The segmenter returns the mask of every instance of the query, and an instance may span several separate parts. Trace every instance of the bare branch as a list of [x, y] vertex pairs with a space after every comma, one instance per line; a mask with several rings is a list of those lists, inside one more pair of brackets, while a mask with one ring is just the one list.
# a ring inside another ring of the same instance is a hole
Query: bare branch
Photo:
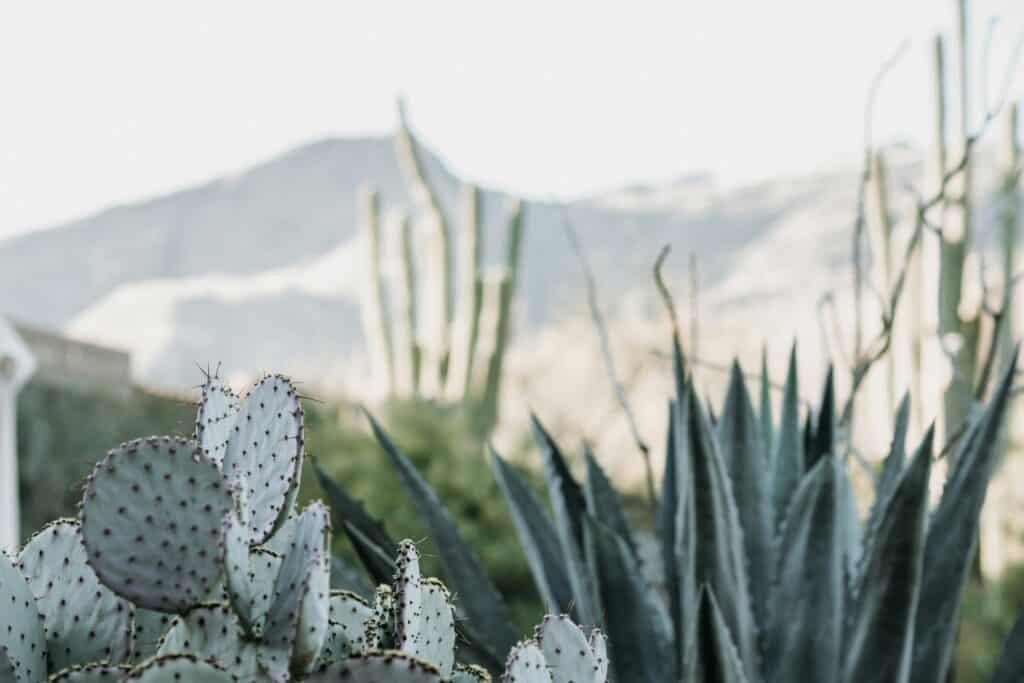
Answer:
[[610, 338], [598, 302], [595, 278], [584, 253], [576, 232], [569, 218], [567, 210], [563, 209], [562, 214], [564, 229], [583, 270], [586, 285], [588, 305], [593, 323], [598, 334], [603, 358], [612, 388], [618, 402], [627, 420], [634, 441], [643, 459], [646, 471], [648, 494], [652, 505], [656, 504], [656, 499], [653, 470], [651, 463], [649, 447], [640, 434], [635, 417], [622, 384], [619, 379], [611, 349]]
[[680, 329], [675, 304], [672, 295], [663, 278], [662, 269], [664, 263], [671, 249], [671, 245], [667, 244], [661, 250], [655, 262], [653, 272], [656, 285], [657, 288], [669, 315], [674, 339], [678, 342], [680, 339]]

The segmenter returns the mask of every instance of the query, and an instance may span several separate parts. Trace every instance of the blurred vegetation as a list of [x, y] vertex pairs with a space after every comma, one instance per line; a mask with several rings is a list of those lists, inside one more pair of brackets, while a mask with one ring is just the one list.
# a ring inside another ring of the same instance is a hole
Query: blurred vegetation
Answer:
[[955, 666], [957, 683], [980, 683], [990, 680], [1005, 639], [1024, 607], [1024, 565], [1017, 565], [1009, 568], [999, 581], [982, 583], [974, 579], [967, 587], [961, 613], [961, 624]]
[[127, 396], [96, 390], [60, 388], [37, 382], [29, 382], [19, 395], [17, 420], [22, 533], [26, 538], [46, 523], [58, 517], [76, 515], [85, 478], [108, 450], [127, 440], [143, 436], [169, 434], [190, 434], [194, 429], [195, 409], [190, 403], [152, 394], [133, 387]]
[[[485, 454], [485, 443], [474, 429], [474, 415], [460, 406], [421, 399], [393, 401], [375, 411], [375, 416], [436, 490], [471, 546], [476, 550], [501, 593], [505, 596], [517, 624], [527, 633], [543, 610], [516, 534]], [[335, 479], [343, 484], [350, 494], [366, 503], [367, 511], [383, 521], [392, 537], [422, 540], [423, 561], [428, 572], [439, 576], [440, 566], [426, 531], [401, 483], [398, 475], [370, 433], [366, 420], [356, 408], [340, 408], [306, 402], [307, 452]], [[302, 499], [316, 498], [322, 495], [308, 463], [303, 476]], [[344, 534], [336, 530], [335, 552], [360, 566]], [[518, 453], [502, 453], [515, 460]], [[525, 437], [519, 455], [526, 448]]]
[[[85, 477], [108, 449], [128, 439], [155, 434], [191, 434], [195, 407], [188, 402], [133, 389], [129, 396], [52, 387], [32, 382], [20, 394], [18, 418], [23, 532], [27, 536], [53, 518], [74, 515]], [[376, 411], [378, 417], [446, 503], [470, 544], [477, 550], [525, 633], [542, 609], [508, 514], [484, 454], [484, 443], [471, 427], [473, 419], [458, 407], [424, 400], [392, 402]], [[353, 407], [306, 401], [307, 452], [365, 503], [370, 512], [383, 520], [392, 536], [425, 539], [427, 534], [392, 467], [372, 437], [360, 412]], [[956, 682], [965, 683], [988, 680], [1004, 640], [1024, 603], [1024, 565], [1011, 568], [998, 583], [970, 583], [965, 597], [956, 666]], [[302, 501], [322, 496], [314, 476], [308, 469], [303, 475]], [[334, 551], [359, 566], [344, 535], [337, 534]], [[633, 516], [642, 521], [648, 513], [644, 499], [630, 497], [627, 502]], [[423, 546], [427, 570], [435, 574], [441, 572], [429, 541]], [[526, 434], [508, 456], [518, 460], [531, 447]], [[540, 477], [531, 477], [539, 491]]]

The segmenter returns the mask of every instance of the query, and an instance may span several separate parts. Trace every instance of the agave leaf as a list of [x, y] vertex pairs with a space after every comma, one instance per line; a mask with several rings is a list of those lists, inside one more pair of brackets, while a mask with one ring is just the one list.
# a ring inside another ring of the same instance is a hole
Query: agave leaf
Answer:
[[926, 540], [923, 576], [914, 641], [914, 659], [912, 681], [942, 681], [949, 670], [955, 638], [962, 592], [977, 545], [979, 519], [985, 496], [998, 456], [997, 440], [1004, 421], [1017, 361], [1016, 351], [991, 399], [958, 448], [952, 469], [941, 498], [930, 520]]
[[700, 592], [696, 636], [689, 659], [689, 664], [687, 681], [706, 683], [747, 683], [750, 678], [746, 675], [735, 645], [713, 593], [706, 585]]
[[[656, 512], [656, 530], [660, 546], [665, 587], [668, 595], [668, 608], [673, 627], [675, 648], [678, 653], [683, 643], [683, 626], [682, 597], [680, 581], [681, 560], [692, 559], [692, 554], [684, 549], [682, 557], [677, 554], [677, 545], [680, 541], [680, 521], [684, 519], [683, 509], [689, 500], [684, 484], [678, 481], [681, 471], [677, 463], [676, 441], [675, 436], [678, 426], [677, 403], [673, 401], [669, 402], [666, 455], [662, 483], [662, 489]], [[678, 672], [674, 672], [674, 677], [678, 679]]]
[[582, 516], [586, 509], [585, 494], [571, 473], [568, 463], [560, 448], [535, 415], [531, 415], [531, 426], [535, 440], [540, 452], [550, 496], [554, 505], [555, 498], [560, 499], [565, 503], [556, 507], [556, 516], [559, 516], [558, 507], [565, 507], [565, 519], [559, 519], [559, 524], [571, 528], [571, 536], [579, 547], [582, 547], [583, 537]]
[[597, 583], [611, 648], [611, 665], [616, 680], [640, 683], [661, 683], [672, 679], [671, 632], [663, 606], [643, 580], [641, 571], [626, 542], [611, 529], [590, 515], [585, 515], [587, 544], [596, 573]]
[[844, 661], [844, 680], [848, 683], [905, 683], [909, 680], [915, 618], [920, 590], [925, 528], [927, 522], [928, 488], [932, 457], [933, 430], [929, 428], [905, 475], [896, 480], [896, 486], [880, 513], [874, 541], [866, 551], [865, 560], [857, 585], [846, 631]]
[[766, 636], [765, 668], [767, 681], [778, 683], [801, 680], [814, 681], [836, 681], [840, 672], [841, 648], [845, 593], [843, 548], [837, 463], [832, 457], [823, 459], [805, 476], [790, 505], [782, 531], [776, 587], [772, 594], [772, 626]]
[[674, 592], [669, 595], [669, 606], [676, 638], [676, 663], [679, 672], [688, 671], [688, 655], [695, 637], [696, 621], [693, 616], [698, 613], [700, 597], [697, 580], [697, 563], [695, 518], [692, 497], [689, 497], [680, 507], [676, 526], [678, 534], [673, 552], [677, 569], [679, 573]]
[[1024, 614], [1020, 614], [1005, 643], [990, 683], [1018, 683], [1024, 679]]
[[864, 550], [868, 551], [878, 525], [889, 501], [900, 482], [903, 474], [906, 449], [906, 438], [909, 426], [909, 417], [910, 399], [909, 394], [905, 394], [897, 411], [894, 423], [894, 436], [880, 475], [875, 486], [875, 498], [872, 504], [865, 529]]
[[[774, 546], [772, 528], [771, 498], [768, 462], [755, 414], [740, 366], [734, 362], [721, 418], [718, 427], [718, 440], [721, 445], [722, 456], [730, 475], [739, 516], [750, 586], [770, 586], [774, 573]], [[757, 590], [751, 596], [754, 613], [758, 624], [762, 627], [767, 624], [769, 590]]]
[[[516, 634], [511, 625], [507, 609], [500, 595], [485, 572], [479, 560], [462, 536], [447, 510], [441, 503], [432, 487], [427, 483], [409, 460], [372, 417], [368, 414], [375, 436], [399, 473], [402, 482], [434, 540], [446, 578], [460, 597], [461, 606], [475, 631], [483, 636], [496, 652], [507, 652], [517, 641]], [[495, 667], [501, 660], [494, 656]]]
[[584, 489], [588, 513], [615, 531], [626, 543], [634, 557], [639, 560], [639, 553], [627, 519], [622, 500], [588, 446], [584, 446], [584, 453], [587, 476]]
[[761, 368], [759, 405], [759, 414], [761, 433], [761, 439], [765, 454], [771, 454], [774, 439], [773, 416], [771, 397], [771, 382], [769, 377], [766, 346], [762, 346]]
[[575, 609], [581, 622], [588, 625], [599, 624], [600, 615], [593, 597], [593, 575], [584, 562], [582, 540], [582, 517], [586, 511], [585, 497], [581, 488], [574, 478], [560, 449], [535, 416], [531, 416], [531, 424], [536, 442], [540, 450], [549, 497], [554, 513], [555, 526], [575, 598]]
[[745, 671], [752, 679], [758, 668], [757, 627], [754, 619], [743, 539], [734, 493], [727, 468], [712, 431], [691, 383], [683, 407], [685, 414], [678, 443], [685, 455], [683, 461], [690, 471], [694, 526], [695, 571], [697, 585], [708, 584], [720, 601], [723, 617], [733, 635]]
[[834, 375], [833, 368], [829, 366], [827, 373], [817, 420], [806, 456], [806, 467], [808, 472], [823, 456], [834, 453], [835, 431], [835, 404]]
[[772, 456], [771, 466], [776, 528], [781, 526], [787, 508], [805, 470], [804, 455], [804, 443], [801, 432], [796, 348], [795, 343], [791, 351], [782, 404], [779, 429]]
[[495, 478], [507, 502], [517, 534], [531, 569], [532, 575], [547, 609], [561, 613], [569, 611], [573, 604], [572, 589], [556, 531], [552, 522], [545, 513], [543, 504], [520, 473], [510, 465], [492, 448], [490, 452]]
[[[390, 582], [393, 576], [395, 566], [393, 558], [384, 549], [377, 545], [361, 532], [359, 528], [346, 521], [342, 526], [351, 543], [364, 567], [378, 585]], [[371, 589], [370, 594], [374, 594]]]

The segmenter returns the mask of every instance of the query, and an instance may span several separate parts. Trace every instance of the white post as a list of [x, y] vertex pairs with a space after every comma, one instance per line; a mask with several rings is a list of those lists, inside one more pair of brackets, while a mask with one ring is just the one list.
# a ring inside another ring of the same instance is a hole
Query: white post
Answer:
[[34, 371], [36, 366], [35, 358], [14, 330], [4, 319], [0, 317], [0, 550], [14, 551], [20, 542], [20, 526], [16, 424], [16, 403], [18, 392]]

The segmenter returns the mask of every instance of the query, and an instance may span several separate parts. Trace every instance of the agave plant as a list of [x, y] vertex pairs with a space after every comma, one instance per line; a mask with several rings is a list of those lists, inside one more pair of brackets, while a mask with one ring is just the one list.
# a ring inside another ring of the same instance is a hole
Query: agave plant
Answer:
[[[1017, 358], [952, 453], [941, 499], [930, 509], [929, 484], [936, 449], [931, 428], [912, 450], [907, 445], [909, 401], [903, 400], [866, 519], [861, 517], [837, 432], [834, 390], [830, 372], [819, 405], [802, 418], [795, 352], [791, 355], [778, 424], [772, 421], [765, 383], [759, 410], [755, 409], [740, 366], [734, 364], [721, 413], [715, 420], [697, 396], [677, 343], [674, 355], [675, 398], [670, 402], [664, 473], [657, 502], [658, 586], [644, 579], [644, 558], [619, 496], [593, 454], [584, 449], [585, 480], [578, 482], [563, 451], [536, 418], [532, 427], [543, 460], [549, 510], [518, 471], [492, 450], [491, 460], [540, 595], [549, 609], [569, 613], [580, 623], [602, 628], [609, 640], [611, 669], [617, 682], [660, 683], [667, 681], [749, 683], [817, 682], [944, 683], [949, 677], [962, 595], [978, 540], [978, 519], [996, 462], [996, 442], [1004, 417]], [[464, 636], [489, 663], [514, 637], [502, 600], [434, 492], [372, 417], [371, 425], [436, 542], [445, 577], [463, 599]], [[343, 528], [370, 574], [379, 578], [394, 570], [388, 559], [396, 546], [381, 524], [318, 468], [317, 473]], [[1021, 680], [1024, 675], [1024, 619], [1011, 632], [994, 679], [998, 683]]]

